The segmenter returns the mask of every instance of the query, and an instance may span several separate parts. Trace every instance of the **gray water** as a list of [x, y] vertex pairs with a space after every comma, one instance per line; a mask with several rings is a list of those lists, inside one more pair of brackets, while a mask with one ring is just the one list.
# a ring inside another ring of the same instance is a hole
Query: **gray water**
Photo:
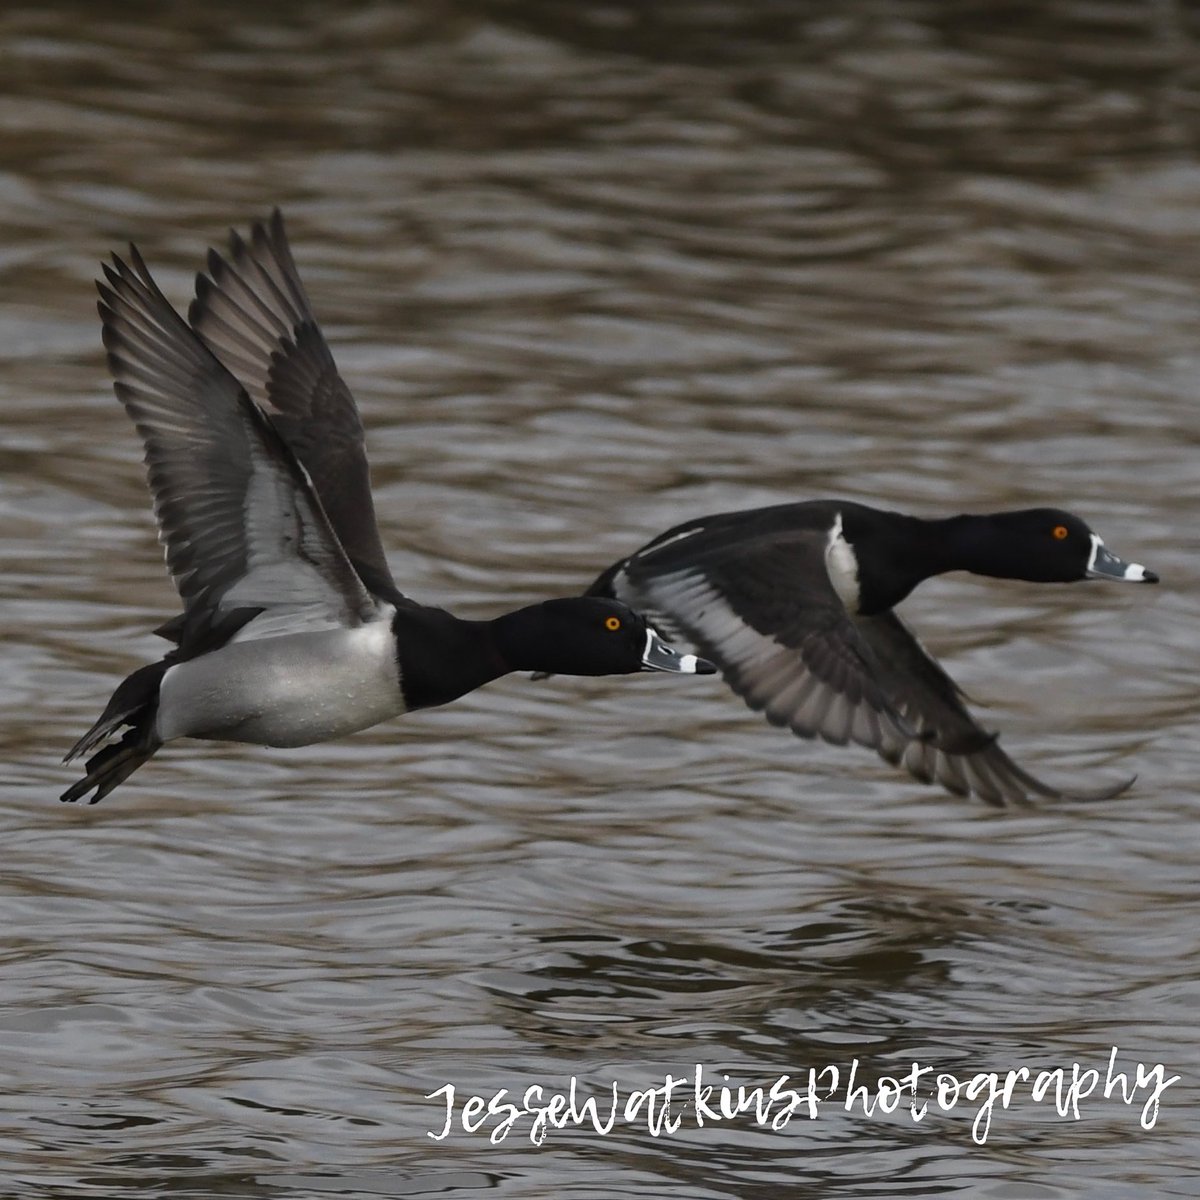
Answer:
[[[0, 12], [0, 492], [4, 646], [0, 833], [0, 1193], [15, 1197], [716, 1197], [966, 1195], [1006, 1199], [1200, 1195], [1195, 652], [1200, 343], [1200, 21], [1174, 2], [869, 2], [230, 4], [195, 5], [8, 4]], [[288, 752], [179, 743], [95, 809], [57, 804], [75, 774], [58, 761], [128, 671], [162, 652], [149, 630], [176, 609], [156, 543], [135, 435], [108, 387], [91, 286], [103, 256], [134, 238], [181, 308], [204, 251], [282, 204], [303, 275], [366, 421], [384, 543], [407, 593], [475, 617], [582, 588], [602, 566], [673, 523], [708, 512], [834, 494], [930, 515], [1056, 502], [1081, 512], [1115, 550], [1160, 572], [1162, 587], [1042, 586], [951, 577], [922, 586], [903, 611], [1022, 764], [1057, 781], [1139, 780], [1119, 802], [998, 813], [911, 782], [864, 751], [803, 743], [761, 722], [715, 679], [502, 680], [459, 702], [323, 746]], [[693, 1082], [757, 1086], [858, 1060], [858, 1084], [931, 1066], [891, 1116], [840, 1094], [778, 1129], [748, 1113], [698, 1126]], [[465, 1133], [460, 1101], [529, 1087], [601, 1098], [662, 1085], [686, 1076], [659, 1137], [643, 1109], [605, 1133], [570, 1123], [535, 1145], [527, 1115], [498, 1144], [499, 1115]], [[1031, 1068], [976, 1141], [982, 1098], [939, 1109], [933, 1080]], [[1100, 1072], [1075, 1114], [1030, 1096], [1038, 1072]], [[1150, 1088], [1102, 1096], [1111, 1052], [1133, 1086], [1138, 1062], [1179, 1077], [1141, 1124]], [[441, 1132], [446, 1083], [459, 1097], [454, 1133]]]

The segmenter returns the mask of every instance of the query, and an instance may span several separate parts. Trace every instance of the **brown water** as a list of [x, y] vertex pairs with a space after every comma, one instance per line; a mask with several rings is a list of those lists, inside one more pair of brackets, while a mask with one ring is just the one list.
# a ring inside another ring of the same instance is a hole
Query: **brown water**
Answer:
[[[966, 1194], [994, 1198], [1200, 1196], [1195, 652], [1200, 350], [1200, 23], [1183, 3], [867, 2], [259, 4], [195, 6], [6, 5], [0, 13], [0, 340], [4, 782], [0, 790], [0, 1190], [6, 1196], [826, 1197]], [[835, 494], [931, 514], [1054, 502], [1079, 510], [1119, 552], [1161, 572], [1162, 588], [1048, 587], [953, 578], [923, 586], [904, 611], [1024, 764], [1055, 779], [1139, 774], [1135, 791], [1112, 805], [996, 813], [911, 783], [864, 752], [804, 743], [765, 726], [713, 679], [505, 680], [448, 707], [302, 752], [175, 745], [98, 808], [63, 808], [54, 798], [75, 775], [58, 761], [128, 670], [160, 653], [148, 630], [173, 611], [129, 425], [110, 394], [90, 283], [105, 253], [135, 237], [173, 298], [184, 305], [205, 246], [282, 204], [302, 270], [368, 425], [383, 538], [407, 592], [475, 616], [582, 587], [601, 566], [670, 524], [705, 512]], [[859, 1083], [926, 1065], [950, 1074], [1106, 1067], [1115, 1045], [1118, 1070], [1161, 1063], [1174, 1076], [1152, 1130], [1102, 1085], [1065, 1117], [1021, 1084], [978, 1145], [970, 1128], [981, 1100], [929, 1111], [845, 1111], [844, 1093], [778, 1131], [746, 1114], [697, 1128], [694, 1098], [673, 1134], [621, 1119], [606, 1136], [571, 1124], [533, 1145], [528, 1116], [496, 1146], [497, 1117], [440, 1141], [445, 1083], [466, 1096], [579, 1086], [580, 1096], [661, 1086], [667, 1074], [752, 1086], [859, 1059]]]

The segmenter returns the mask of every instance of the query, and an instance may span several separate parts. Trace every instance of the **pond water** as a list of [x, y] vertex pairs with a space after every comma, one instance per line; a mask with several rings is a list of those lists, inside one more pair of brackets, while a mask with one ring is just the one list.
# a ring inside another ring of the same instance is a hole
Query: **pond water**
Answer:
[[[1172, 0], [1004, 4], [919, 0], [502, 3], [35, 6], [17, 1], [0, 12], [6, 69], [0, 89], [0, 553], [3, 635], [0, 926], [0, 1176], [9, 1197], [360, 1197], [1194, 1196], [1200, 1194], [1196, 645], [1200, 411], [1200, 22]], [[205, 248], [281, 204], [313, 302], [366, 419], [383, 539], [401, 588], [474, 617], [584, 587], [601, 567], [671, 525], [703, 513], [835, 495], [931, 515], [1055, 503], [1078, 510], [1119, 553], [1161, 573], [1161, 587], [1039, 586], [950, 576], [924, 585], [902, 610], [1023, 765], [1053, 780], [1139, 779], [1120, 801], [997, 812], [914, 783], [864, 751], [802, 742], [764, 724], [715, 679], [503, 680], [449, 706], [303, 751], [174, 744], [97, 808], [56, 803], [75, 773], [58, 761], [128, 671], [162, 652], [149, 631], [176, 609], [153, 529], [136, 436], [108, 386], [91, 285], [101, 258], [135, 238], [172, 300], [185, 307]], [[778, 1128], [748, 1112], [699, 1124], [696, 1086], [790, 1087], [837, 1066], [839, 1092]], [[501, 1139], [504, 1097], [470, 1134], [460, 1120], [465, 1099], [570, 1092], [607, 1115], [614, 1084], [623, 1108], [609, 1132], [569, 1122], [536, 1144], [529, 1114]], [[1018, 1069], [1007, 1106], [964, 1085]], [[624, 1103], [679, 1077], [670, 1114]], [[883, 1092], [917, 1066], [915, 1095]]]

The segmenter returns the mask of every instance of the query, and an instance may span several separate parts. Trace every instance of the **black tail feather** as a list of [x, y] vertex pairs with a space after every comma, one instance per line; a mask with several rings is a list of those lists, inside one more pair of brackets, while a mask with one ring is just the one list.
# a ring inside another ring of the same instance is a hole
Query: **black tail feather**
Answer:
[[118, 686], [98, 720], [69, 751], [64, 760], [68, 762], [80, 755], [87, 753], [108, 739], [124, 724], [131, 727], [119, 742], [102, 748], [88, 760], [85, 776], [65, 791], [60, 798], [63, 802], [75, 802], [96, 788], [89, 802], [95, 804], [153, 755], [162, 744], [154, 731], [161, 680], [171, 662], [165, 660], [140, 668]]
[[65, 791], [60, 798], [63, 802], [74, 802], [82, 798], [94, 787], [96, 792], [89, 800], [89, 804], [95, 804], [122, 782], [157, 751], [163, 743], [153, 734], [153, 719], [147, 724], [140, 724], [128, 730], [120, 742], [105, 747], [88, 760], [86, 775]]
[[104, 741], [123, 725], [140, 726], [148, 720], [152, 721], [157, 705], [158, 693], [162, 678], [171, 663], [169, 658], [138, 669], [126, 678], [116, 689], [98, 720], [69, 750], [63, 761], [68, 763], [81, 754], [85, 754]]

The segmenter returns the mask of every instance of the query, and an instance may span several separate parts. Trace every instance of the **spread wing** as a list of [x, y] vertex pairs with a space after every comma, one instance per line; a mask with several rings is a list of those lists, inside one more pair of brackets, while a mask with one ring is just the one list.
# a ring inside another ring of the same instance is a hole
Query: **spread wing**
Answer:
[[611, 594], [643, 612], [669, 637], [690, 642], [719, 667], [731, 688], [772, 723], [837, 744], [853, 741], [869, 747], [922, 782], [937, 782], [956, 794], [974, 794], [992, 805], [1028, 802], [1031, 796], [1092, 800], [1108, 798], [1126, 789], [1133, 780], [1090, 792], [1060, 790], [1041, 782], [1015, 764], [964, 707], [961, 691], [892, 612], [866, 618], [849, 614], [830, 581], [825, 564], [828, 534], [816, 529], [767, 530], [744, 537], [736, 527], [700, 525], [664, 537], [606, 571], [591, 588], [594, 593]]
[[248, 242], [233, 232], [228, 259], [210, 249], [207, 275], [199, 274], [188, 320], [202, 340], [262, 408], [309, 475], [334, 530], [355, 569], [371, 591], [394, 598], [397, 594], [381, 545], [371, 493], [363, 427], [353, 396], [341, 377], [313, 312], [293, 259], [280, 212], [276, 208], [268, 223], [255, 223]]
[[852, 741], [894, 755], [914, 736], [880, 684], [871, 651], [853, 624], [824, 569], [825, 535], [811, 529], [707, 544], [702, 530], [633, 557], [597, 581], [593, 593], [606, 587], [668, 635], [688, 641], [720, 668], [727, 682], [753, 709], [764, 712], [768, 720], [806, 737], [818, 736], [837, 745]]
[[130, 248], [131, 267], [117, 256], [98, 285], [104, 342], [117, 393], [144, 441], [148, 478], [168, 566], [184, 605], [183, 620], [174, 622], [178, 639], [189, 645], [219, 627], [231, 630], [244, 625], [239, 636], [250, 637], [318, 624], [358, 625], [378, 614], [378, 604], [353, 570], [299, 464], [264, 415], [161, 294], [136, 249]]
[[1133, 779], [1093, 790], [1060, 789], [1042, 782], [1018, 766], [999, 746], [998, 735], [985, 731], [966, 709], [962, 692], [894, 612], [856, 618], [856, 625], [875, 657], [881, 683], [897, 708], [915, 729], [930, 736], [911, 740], [897, 753], [879, 748], [885, 759], [903, 766], [918, 780], [939, 783], [957, 795], [975, 794], [991, 805], [1025, 804], [1031, 796], [1087, 801], [1109, 799], [1128, 789]]

